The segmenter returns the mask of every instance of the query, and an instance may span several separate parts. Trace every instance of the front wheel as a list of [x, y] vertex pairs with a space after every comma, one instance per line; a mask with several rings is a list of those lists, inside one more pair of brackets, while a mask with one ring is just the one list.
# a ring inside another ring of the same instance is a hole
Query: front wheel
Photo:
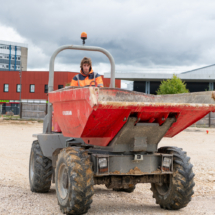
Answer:
[[68, 214], [75, 214], [75, 215], [87, 213], [88, 209], [89, 209], [92, 202], [92, 197], [94, 193], [93, 185], [94, 185], [92, 166], [89, 156], [87, 151], [81, 148], [77, 147], [69, 147], [61, 150], [58, 156], [56, 167], [55, 181], [56, 183], [56, 192], [59, 206], [62, 212]]
[[163, 147], [158, 150], [159, 153], [162, 153], [173, 154], [173, 175], [169, 175], [168, 178], [168, 182], [166, 183], [160, 184], [156, 184], [152, 183], [151, 185], [151, 189], [153, 193], [153, 198], [157, 199], [156, 200], [156, 203], [160, 205], [161, 208], [166, 209], [173, 210], [177, 210], [186, 207], [189, 202], [191, 201], [191, 197], [194, 193], [193, 188], [195, 184], [194, 181], [194, 176], [195, 176], [192, 170], [193, 165], [190, 163], [190, 159], [182, 149], [175, 147]]

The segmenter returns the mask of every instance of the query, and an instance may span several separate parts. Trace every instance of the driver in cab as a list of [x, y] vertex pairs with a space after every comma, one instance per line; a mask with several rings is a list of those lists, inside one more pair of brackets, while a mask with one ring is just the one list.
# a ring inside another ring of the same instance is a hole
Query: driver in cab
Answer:
[[97, 73], [92, 70], [92, 63], [90, 58], [84, 57], [81, 62], [80, 66], [81, 70], [80, 69], [80, 74], [74, 76], [71, 82], [70, 86], [82, 87], [95, 86], [99, 87], [103, 87], [103, 81], [101, 76]]

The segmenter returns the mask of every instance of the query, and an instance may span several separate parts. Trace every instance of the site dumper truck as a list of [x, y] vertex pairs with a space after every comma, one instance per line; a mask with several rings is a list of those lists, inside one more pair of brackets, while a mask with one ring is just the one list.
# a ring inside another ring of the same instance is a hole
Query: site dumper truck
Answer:
[[[114, 59], [108, 51], [102, 48], [85, 46], [68, 45], [58, 48], [51, 57], [49, 75], [49, 94], [48, 113], [44, 120], [43, 133], [34, 135], [37, 139], [32, 144], [29, 167], [29, 175], [30, 187], [32, 192], [44, 193], [49, 191], [51, 182], [55, 183], [57, 199], [61, 211], [65, 214], [84, 214], [89, 210], [94, 192], [93, 185], [103, 184], [108, 188], [116, 191], [133, 192], [137, 183], [150, 183], [153, 196], [162, 209], [176, 210], [186, 207], [191, 200], [193, 194], [194, 180], [193, 166], [186, 152], [180, 148], [170, 146], [158, 148], [159, 143], [163, 137], [173, 137], [215, 109], [215, 92], [209, 91], [205, 92], [170, 95], [148, 95], [143, 93], [119, 89], [115, 88], [115, 66]], [[111, 77], [110, 88], [86, 87], [67, 87], [53, 92], [54, 74], [54, 61], [57, 54], [66, 49], [102, 52], [109, 58], [111, 65]]]

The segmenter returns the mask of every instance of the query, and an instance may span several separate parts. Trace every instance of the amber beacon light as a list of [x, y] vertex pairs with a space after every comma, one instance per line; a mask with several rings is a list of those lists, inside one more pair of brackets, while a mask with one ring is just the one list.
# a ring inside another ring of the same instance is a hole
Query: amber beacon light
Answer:
[[86, 32], [82, 32], [81, 34], [81, 38], [83, 41], [83, 46], [85, 43], [86, 38], [87, 40], [87, 33]]

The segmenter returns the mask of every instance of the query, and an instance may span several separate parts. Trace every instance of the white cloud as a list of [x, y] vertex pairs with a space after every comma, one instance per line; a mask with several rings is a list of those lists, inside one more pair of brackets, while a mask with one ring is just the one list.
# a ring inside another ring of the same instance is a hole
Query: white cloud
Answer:
[[[42, 49], [31, 42], [32, 41], [28, 39], [23, 37], [16, 31], [11, 27], [8, 27], [4, 25], [0, 25], [0, 30], [1, 34], [0, 39], [2, 40], [14, 42], [23, 43], [28, 44], [28, 70], [48, 70], [48, 57], [44, 54]], [[44, 67], [45, 64], [47, 64], [47, 67]], [[43, 66], [40, 66], [40, 62], [41, 64]]]
[[9, 27], [4, 25], [0, 25], [0, 33], [1, 31], [0, 40], [2, 40], [16, 42], [24, 43], [26, 42], [25, 38], [21, 37], [12, 27]]
[[[157, 0], [152, 1], [146, 0], [106, 0], [102, 1], [94, 0], [70, 1], [66, 0], [58, 1], [43, 1], [33, 0], [29, 1], [21, 0], [17, 1], [12, 0], [4, 2], [4, 9], [0, 14], [0, 21], [5, 24], [0, 26], [1, 33], [0, 40], [9, 40], [28, 43], [29, 47], [29, 57], [28, 66], [29, 70], [48, 70], [49, 60], [55, 49], [61, 45], [70, 44], [81, 44], [80, 33], [85, 30], [88, 34], [87, 45], [92, 45], [104, 47], [110, 51], [115, 59], [117, 71], [136, 71], [149, 70], [150, 72], [165, 71], [171, 72], [184, 71], [214, 63], [215, 49], [215, 14], [214, 16], [215, 2], [212, 0], [198, 1], [194, 0], [185, 1]], [[56, 70], [60, 70], [79, 71], [79, 61], [83, 56], [83, 52], [65, 52], [56, 59]], [[91, 55], [94, 65], [94, 69], [102, 74], [110, 70], [108, 62], [105, 56], [93, 54]]]

